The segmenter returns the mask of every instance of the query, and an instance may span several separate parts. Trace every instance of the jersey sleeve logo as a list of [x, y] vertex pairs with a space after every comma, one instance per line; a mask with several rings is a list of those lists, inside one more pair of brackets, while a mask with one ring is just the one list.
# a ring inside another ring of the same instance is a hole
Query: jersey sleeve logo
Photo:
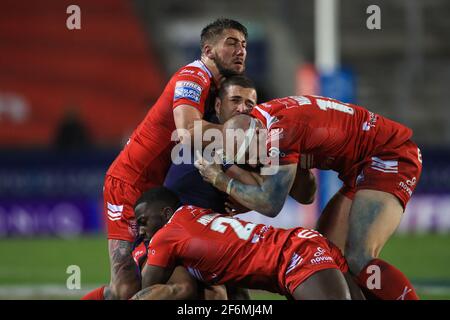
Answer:
[[194, 82], [190, 81], [177, 81], [175, 86], [174, 97], [174, 101], [178, 100], [179, 99], [187, 99], [192, 101], [199, 104], [200, 100], [202, 91], [203, 90], [201, 86]]

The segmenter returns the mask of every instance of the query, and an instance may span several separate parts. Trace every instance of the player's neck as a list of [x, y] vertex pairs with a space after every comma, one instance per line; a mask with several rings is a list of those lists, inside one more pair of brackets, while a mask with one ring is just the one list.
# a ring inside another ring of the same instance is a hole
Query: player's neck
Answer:
[[217, 84], [219, 84], [223, 76], [222, 76], [213, 60], [210, 59], [204, 56], [201, 57], [201, 62], [207, 67], [212, 74], [213, 76], [214, 82]]

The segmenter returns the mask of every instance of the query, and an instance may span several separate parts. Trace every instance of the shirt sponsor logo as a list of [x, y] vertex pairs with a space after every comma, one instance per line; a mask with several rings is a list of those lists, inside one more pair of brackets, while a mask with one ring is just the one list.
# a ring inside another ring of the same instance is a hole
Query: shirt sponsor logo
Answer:
[[407, 193], [411, 198], [412, 192], [411, 188], [407, 186], [404, 182], [400, 182], [399, 185], [400, 189], [404, 192]]
[[194, 74], [195, 72], [194, 70], [188, 69], [183, 69], [181, 72], [180, 70], [180, 74]]
[[317, 247], [317, 250], [315, 254], [314, 252], [314, 256], [317, 257], [318, 257], [324, 254], [325, 252], [325, 250], [323, 248], [319, 247]]
[[372, 128], [375, 127], [378, 117], [372, 112], [369, 111], [369, 121], [365, 121], [363, 124], [362, 129], [364, 131], [368, 131]]
[[399, 184], [399, 188], [405, 193], [409, 195], [409, 197], [411, 197], [413, 192], [411, 188], [414, 187], [417, 181], [416, 177], [412, 177], [414, 178], [404, 181], [406, 182], [401, 181]]
[[412, 186], [414, 186], [415, 185], [417, 181], [416, 177], [411, 178], [413, 179], [407, 180], [406, 181], [407, 185]]
[[264, 239], [265, 233], [272, 227], [265, 225], [263, 226], [259, 232], [259, 233], [254, 235], [251, 242], [254, 243], [258, 242], [260, 239]]
[[318, 264], [330, 262], [334, 262], [333, 258], [327, 255], [324, 254], [326, 253], [325, 249], [321, 248], [322, 247], [317, 247], [317, 250], [315, 254], [314, 252], [314, 257], [316, 258], [311, 259], [310, 262], [312, 264]]
[[188, 99], [196, 103], [199, 103], [200, 101], [202, 90], [203, 90], [201, 86], [194, 82], [190, 81], [178, 81], [175, 86], [174, 97], [174, 101], [180, 99], [185, 98], [183, 99]]
[[134, 260], [137, 264], [138, 263], [140, 258], [145, 255], [146, 252], [143, 250], [139, 250], [135, 252], [133, 258], [134, 256]]
[[205, 75], [202, 71], [198, 71], [197, 74], [204, 82], [206, 85], [208, 82], [208, 81]]

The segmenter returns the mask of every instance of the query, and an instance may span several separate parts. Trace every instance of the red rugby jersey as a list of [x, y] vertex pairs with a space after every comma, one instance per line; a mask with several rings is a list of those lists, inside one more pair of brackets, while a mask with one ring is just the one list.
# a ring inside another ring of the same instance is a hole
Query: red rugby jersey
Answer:
[[273, 292], [283, 292], [278, 284], [279, 260], [282, 249], [291, 234], [299, 229], [292, 229], [286, 230], [260, 224], [255, 224], [224, 215], [216, 213], [209, 209], [204, 209], [193, 206], [184, 206], [179, 208], [169, 222], [155, 234], [150, 243], [148, 249], [147, 264], [162, 267], [172, 267], [181, 263], [194, 277], [209, 284], [219, 284], [228, 283], [250, 288], [269, 290]]
[[192, 106], [204, 114], [209, 103], [210, 92], [215, 89], [212, 74], [201, 61], [198, 60], [178, 70], [172, 77], [159, 98], [149, 111], [144, 119], [131, 135], [126, 145], [107, 171], [107, 174], [144, 190], [153, 185], [162, 185], [167, 171], [170, 165], [170, 154], [174, 143], [171, 139], [172, 134], [176, 128], [174, 122], [173, 109], [182, 104]]
[[307, 96], [294, 96], [277, 99], [255, 106], [251, 112], [252, 116], [261, 120], [268, 130], [268, 149], [272, 148], [277, 140], [279, 146], [275, 153], [280, 155], [280, 164], [299, 163], [302, 168], [331, 169], [338, 172], [340, 177], [343, 181], [355, 179], [355, 170], [367, 157], [387, 148], [395, 148], [410, 139], [412, 135], [412, 130], [398, 123], [373, 113], [360, 106], [344, 103], [337, 100], [323, 97], [306, 95]]

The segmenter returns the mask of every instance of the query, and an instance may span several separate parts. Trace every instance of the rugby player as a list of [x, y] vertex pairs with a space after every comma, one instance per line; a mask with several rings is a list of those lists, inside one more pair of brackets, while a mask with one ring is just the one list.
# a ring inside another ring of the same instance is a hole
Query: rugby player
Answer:
[[[147, 299], [152, 300], [179, 300], [194, 299], [217, 300], [225, 300], [228, 298], [226, 289], [222, 286], [207, 286], [200, 284], [187, 272], [185, 268], [181, 266], [177, 266], [174, 270], [167, 283], [168, 284], [156, 286], [152, 290], [151, 294], [147, 295]], [[150, 234], [145, 227], [141, 226], [139, 228], [139, 237], [136, 239], [132, 255], [137, 267], [140, 277], [142, 276], [142, 269], [146, 264], [148, 252], [147, 248], [153, 234]], [[178, 205], [178, 199], [175, 194], [171, 194], [170, 190], [167, 190], [166, 194], [166, 201], [170, 201], [172, 199], [177, 199], [177, 201], [172, 205]], [[156, 221], [156, 223], [160, 223], [162, 221]], [[158, 198], [156, 202], [161, 201]]]
[[216, 213], [212, 210], [193, 206], [183, 206], [178, 208], [178, 197], [163, 187], [158, 187], [145, 192], [136, 203], [136, 217], [139, 225], [144, 227], [148, 237], [153, 239], [149, 242], [147, 262], [142, 271], [142, 290], [135, 295], [133, 299], [148, 299], [155, 289], [159, 290], [171, 276], [175, 267], [180, 264], [189, 270], [199, 280], [207, 284], [215, 285], [228, 283], [237, 286], [266, 290], [282, 294], [294, 299], [346, 299], [363, 297], [359, 289], [353, 282], [347, 273], [348, 267], [339, 249], [316, 231], [302, 228], [278, 229], [262, 224], [258, 225], [240, 220], [227, 215]]
[[[183, 204], [187, 204], [211, 209], [220, 213], [225, 213], [226, 210], [225, 205], [228, 201], [228, 194], [219, 191], [208, 183], [204, 181], [192, 162], [187, 163], [172, 164], [167, 174], [164, 186], [175, 193]], [[235, 75], [225, 78], [222, 82], [214, 103], [215, 114], [207, 119], [210, 122], [222, 124], [235, 115], [249, 113], [257, 102], [257, 95], [254, 83], [248, 77], [241, 75]], [[227, 286], [227, 298], [234, 300], [250, 299], [249, 293], [246, 289]], [[227, 174], [231, 177], [237, 178], [239, 174], [239, 170], [235, 165], [228, 169]], [[189, 150], [192, 154], [193, 159], [193, 150]]]
[[[213, 111], [215, 92], [223, 77], [244, 72], [246, 55], [247, 31], [243, 25], [236, 21], [228, 19], [219, 19], [203, 28], [201, 35], [201, 58], [177, 71], [172, 77], [158, 100], [151, 108], [144, 119], [133, 133], [124, 148], [109, 168], [106, 174], [103, 193], [105, 218], [107, 223], [107, 233], [111, 272], [110, 286], [99, 288], [88, 294], [84, 298], [128, 299], [140, 289], [140, 281], [131, 254], [132, 245], [137, 235], [137, 227], [134, 215], [133, 206], [144, 190], [154, 186], [161, 186], [171, 163], [171, 150], [175, 143], [170, 139], [175, 129], [193, 131], [194, 121], [202, 121], [203, 129], [220, 128], [220, 126], [203, 120], [204, 115]], [[184, 136], [179, 136], [182, 143]]]
[[[176, 193], [183, 205], [192, 205], [205, 208], [209, 208], [218, 213], [241, 213], [249, 210], [230, 201], [227, 194], [218, 190], [203, 180], [193, 163], [182, 163], [180, 164], [172, 164], [167, 174], [164, 186]], [[215, 103], [215, 115], [207, 120], [213, 122], [217, 122], [222, 124], [235, 115], [249, 113], [256, 104], [257, 98], [256, 88], [250, 79], [242, 75], [227, 77], [221, 84]], [[307, 204], [312, 202], [314, 198], [315, 185], [308, 183], [308, 188], [299, 186], [293, 189], [296, 194], [291, 194], [299, 203]], [[249, 291], [242, 288], [234, 288], [227, 285], [228, 299], [235, 300], [250, 299]], [[226, 174], [234, 179], [247, 176], [241, 174], [242, 168], [235, 166], [228, 166], [226, 169]], [[315, 177], [306, 169], [299, 169], [297, 175], [296, 182], [299, 184], [306, 180]], [[254, 179], [245, 181], [245, 183], [255, 183]]]
[[[203, 180], [197, 169], [191, 161], [187, 163], [172, 164], [165, 179], [164, 186], [177, 194], [182, 204], [187, 204], [212, 209], [217, 212], [225, 213], [225, 203], [228, 197], [226, 193], [221, 192]], [[209, 121], [222, 124], [234, 116], [240, 114], [248, 114], [256, 104], [257, 100], [257, 96], [256, 89], [253, 82], [247, 77], [243, 75], [227, 77], [222, 83], [215, 101], [215, 112], [214, 116], [209, 118]], [[227, 174], [234, 178], [235, 169], [234, 166], [229, 168]], [[193, 149], [188, 151], [193, 153]]]
[[[326, 236], [342, 248], [351, 271], [364, 291], [379, 299], [419, 299], [410, 282], [402, 272], [385, 261], [378, 258], [380, 251], [399, 225], [405, 208], [419, 180], [422, 168], [422, 161], [419, 147], [411, 140], [412, 130], [400, 124], [358, 106], [319, 96], [299, 96], [277, 99], [255, 106], [250, 116], [242, 115], [230, 119], [224, 126], [223, 130], [241, 128], [247, 129], [248, 137], [256, 139], [257, 127], [269, 130], [267, 144], [274, 162], [279, 161], [276, 173], [272, 175], [254, 175], [260, 180], [258, 185], [247, 185], [224, 174], [220, 165], [199, 159], [197, 165], [203, 177], [221, 191], [226, 192], [243, 205], [272, 218], [279, 213], [292, 186], [296, 175], [297, 168], [308, 168], [331, 169], [338, 172], [344, 186], [330, 202], [319, 224]], [[234, 154], [226, 157], [235, 158]]]

